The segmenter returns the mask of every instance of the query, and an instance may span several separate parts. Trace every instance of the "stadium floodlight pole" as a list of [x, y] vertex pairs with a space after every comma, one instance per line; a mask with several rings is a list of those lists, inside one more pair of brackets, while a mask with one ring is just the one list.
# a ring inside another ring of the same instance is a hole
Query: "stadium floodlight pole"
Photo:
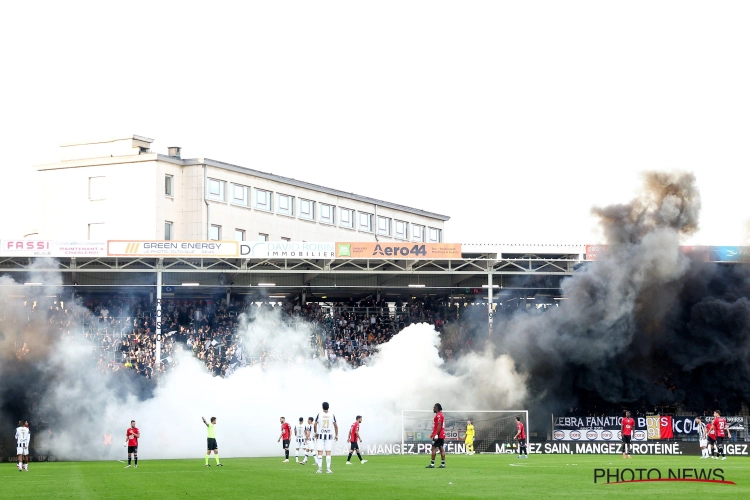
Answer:
[[162, 269], [157, 269], [156, 312], [156, 323], [155, 327], [156, 345], [156, 357], [155, 366], [156, 375], [157, 379], [161, 365], [161, 345], [162, 309], [161, 301], [162, 295]]

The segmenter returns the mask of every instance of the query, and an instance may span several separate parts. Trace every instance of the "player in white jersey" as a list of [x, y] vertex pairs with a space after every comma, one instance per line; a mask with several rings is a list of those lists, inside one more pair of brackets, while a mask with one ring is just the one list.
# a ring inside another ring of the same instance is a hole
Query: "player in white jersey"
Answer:
[[[304, 466], [307, 462], [309, 455], [315, 455], [315, 444], [313, 424], [314, 420], [313, 417], [309, 417], [308, 420], [307, 425], [305, 425], [303, 430], [304, 442], [304, 449], [305, 455], [304, 459], [300, 464]], [[315, 459], [317, 465], [317, 456]]]
[[327, 457], [327, 473], [332, 473], [331, 466], [332, 459], [331, 454], [333, 446], [333, 440], [338, 441], [338, 428], [335, 416], [329, 412], [329, 403], [323, 402], [322, 406], [323, 412], [316, 416], [314, 429], [318, 441], [317, 445], [318, 451], [318, 468], [317, 473], [322, 473], [322, 468], [324, 456], [324, 450]]
[[304, 451], [305, 442], [304, 421], [303, 417], [299, 417], [298, 424], [294, 428], [294, 432], [296, 444], [295, 458], [295, 462], [299, 463], [299, 456], [301, 448]]
[[30, 433], [25, 421], [19, 421], [18, 424], [15, 435], [17, 443], [17, 448], [18, 462], [17, 467], [19, 471], [28, 471], [28, 460], [30, 437]]
[[710, 458], [710, 453], [708, 447], [708, 442], [707, 427], [705, 423], [703, 423], [701, 417], [696, 417], [694, 427], [698, 433], [699, 439], [699, 443], [701, 450], [702, 455], [700, 459], [705, 459]]

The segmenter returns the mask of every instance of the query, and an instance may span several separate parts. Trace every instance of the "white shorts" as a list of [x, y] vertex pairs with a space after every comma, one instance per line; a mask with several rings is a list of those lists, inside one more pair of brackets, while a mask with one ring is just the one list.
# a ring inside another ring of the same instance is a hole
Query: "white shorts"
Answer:
[[17, 455], [27, 455], [29, 454], [28, 449], [28, 447], [18, 446], [17, 447]]
[[306, 440], [304, 445], [305, 449], [310, 450], [314, 450], [315, 448], [315, 440], [313, 439], [309, 439], [307, 440]]
[[698, 441], [700, 442], [699, 443], [700, 447], [707, 447], [708, 443], [708, 440], [706, 439], [702, 439]]
[[332, 451], [333, 445], [333, 439], [318, 439], [317, 441], [318, 445], [317, 447], [318, 451], [324, 451], [328, 452]]
[[305, 448], [305, 443], [304, 439], [297, 439], [296, 442], [296, 447], [297, 449], [301, 449]]

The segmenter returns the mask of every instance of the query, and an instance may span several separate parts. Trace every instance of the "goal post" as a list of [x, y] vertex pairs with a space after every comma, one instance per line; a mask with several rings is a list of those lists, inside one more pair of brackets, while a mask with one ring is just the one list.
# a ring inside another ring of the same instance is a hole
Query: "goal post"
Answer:
[[[445, 432], [445, 452], [456, 454], [465, 453], [465, 439], [467, 423], [470, 419], [475, 428], [474, 449], [476, 453], [517, 453], [517, 442], [514, 438], [517, 429], [515, 417], [520, 417], [525, 429], [527, 445], [529, 436], [528, 419], [528, 410], [506, 410], [504, 411], [443, 411]], [[401, 454], [430, 453], [432, 448], [432, 435], [434, 412], [426, 410], [403, 410], [401, 422]]]

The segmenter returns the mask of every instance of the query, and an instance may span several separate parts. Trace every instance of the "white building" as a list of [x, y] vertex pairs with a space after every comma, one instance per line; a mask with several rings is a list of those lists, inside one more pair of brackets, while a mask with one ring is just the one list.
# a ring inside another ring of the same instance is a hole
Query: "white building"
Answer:
[[35, 238], [80, 240], [135, 239], [208, 240], [375, 241], [408, 241], [443, 242], [446, 216], [205, 158], [181, 159], [180, 148], [169, 148], [169, 156], [150, 152], [151, 139], [134, 135], [98, 141], [62, 144], [62, 162], [34, 167], [39, 174], [43, 203]]

